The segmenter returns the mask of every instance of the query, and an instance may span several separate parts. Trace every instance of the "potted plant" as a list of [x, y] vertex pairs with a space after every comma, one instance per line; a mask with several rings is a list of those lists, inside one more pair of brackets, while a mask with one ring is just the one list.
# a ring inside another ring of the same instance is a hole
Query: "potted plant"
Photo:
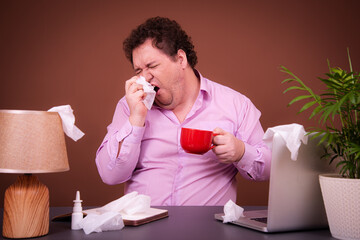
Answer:
[[325, 86], [324, 91], [320, 94], [315, 93], [301, 80], [286, 67], [281, 66], [281, 71], [291, 76], [281, 82], [292, 84], [283, 92], [285, 93], [296, 89], [302, 93], [290, 101], [289, 105], [299, 101], [307, 101], [302, 107], [299, 112], [303, 112], [307, 110], [311, 112], [309, 119], [318, 118], [319, 123], [319, 127], [313, 127], [309, 133], [313, 133], [315, 138], [321, 136], [320, 142], [325, 144], [327, 150], [324, 156], [332, 164], [336, 158], [338, 174], [324, 174], [319, 176], [320, 184], [324, 202], [330, 230], [333, 237], [341, 239], [360, 239], [360, 77], [359, 72], [353, 72], [349, 51], [348, 49], [349, 72], [338, 67], [332, 69], [328, 60], [329, 70], [325, 78], [319, 78]]

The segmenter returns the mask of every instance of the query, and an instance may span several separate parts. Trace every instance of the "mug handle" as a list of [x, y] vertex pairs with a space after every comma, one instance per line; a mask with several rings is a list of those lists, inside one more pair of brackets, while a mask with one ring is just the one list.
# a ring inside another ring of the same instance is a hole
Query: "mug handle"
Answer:
[[[213, 149], [216, 145], [212, 144], [209, 150]], [[213, 136], [214, 137], [220, 134], [214, 133]]]

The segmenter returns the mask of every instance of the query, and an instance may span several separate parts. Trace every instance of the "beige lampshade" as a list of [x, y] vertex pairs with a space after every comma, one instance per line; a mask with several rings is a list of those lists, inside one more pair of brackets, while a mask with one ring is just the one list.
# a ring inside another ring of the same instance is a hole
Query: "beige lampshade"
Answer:
[[58, 113], [54, 112], [18, 110], [0, 110], [0, 172], [7, 173], [40, 173], [68, 171], [69, 169], [65, 139], [61, 119]]

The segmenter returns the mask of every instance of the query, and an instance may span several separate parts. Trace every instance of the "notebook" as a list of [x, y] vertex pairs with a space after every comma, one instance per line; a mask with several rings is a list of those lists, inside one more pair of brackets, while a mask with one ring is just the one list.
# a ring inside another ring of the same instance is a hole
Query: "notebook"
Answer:
[[[310, 135], [307, 143], [300, 146], [298, 157], [296, 161], [291, 160], [290, 156], [290, 152], [285, 145], [286, 143], [280, 135], [276, 133], [273, 139], [273, 145], [269, 187], [268, 205], [267, 210], [251, 211], [244, 211], [244, 216], [230, 223], [264, 232], [276, 232], [293, 231], [307, 229], [326, 228], [328, 225], [320, 188], [318, 175], [322, 173], [334, 172], [336, 163], [329, 164], [328, 160], [320, 158], [324, 153], [324, 147], [318, 145], [320, 138], [312, 139]], [[215, 218], [222, 221], [223, 212], [220, 214], [215, 214]]]

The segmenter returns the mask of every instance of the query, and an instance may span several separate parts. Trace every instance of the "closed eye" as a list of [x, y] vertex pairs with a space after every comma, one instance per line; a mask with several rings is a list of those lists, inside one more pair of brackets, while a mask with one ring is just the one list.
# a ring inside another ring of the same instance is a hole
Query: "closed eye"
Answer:
[[158, 66], [160, 65], [158, 64], [154, 65], [149, 65], [148, 68], [153, 69], [157, 67]]
[[135, 74], [138, 75], [143, 71], [140, 69], [135, 69]]
[[[160, 65], [161, 64], [156, 64], [153, 62], [152, 62], [146, 65], [147, 70], [148, 69], [154, 69]], [[135, 68], [134, 70], [136, 75], [139, 75], [143, 70], [143, 69], [139, 67], [140, 68]]]

